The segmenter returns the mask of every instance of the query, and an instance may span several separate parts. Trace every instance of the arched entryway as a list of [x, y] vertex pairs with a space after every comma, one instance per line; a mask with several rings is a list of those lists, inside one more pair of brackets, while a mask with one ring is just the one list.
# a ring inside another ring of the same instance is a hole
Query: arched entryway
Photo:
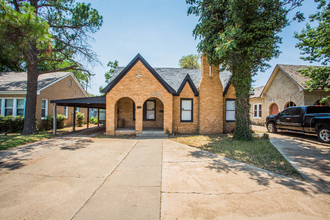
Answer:
[[116, 102], [115, 109], [115, 130], [125, 130], [129, 131], [130, 130], [135, 131], [135, 105], [134, 101], [131, 98], [125, 97], [120, 99]]
[[290, 101], [291, 102], [287, 102], [284, 107], [285, 110], [286, 108], [296, 106], [296, 104], [294, 102]]
[[144, 102], [143, 107], [143, 131], [152, 130], [159, 130], [163, 131], [164, 129], [164, 107], [163, 103], [160, 99], [156, 98], [149, 98]]
[[327, 106], [327, 103], [325, 102], [321, 102], [321, 100], [319, 100], [315, 102], [314, 105], [318, 105]]
[[272, 103], [269, 108], [270, 110], [270, 115], [276, 115], [278, 112], [278, 107], [276, 103]]

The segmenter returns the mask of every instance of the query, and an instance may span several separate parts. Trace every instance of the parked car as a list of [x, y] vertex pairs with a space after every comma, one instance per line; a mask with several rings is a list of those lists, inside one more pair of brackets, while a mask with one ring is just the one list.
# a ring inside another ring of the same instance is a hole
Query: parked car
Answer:
[[326, 106], [296, 106], [287, 108], [281, 112], [276, 115], [266, 116], [266, 126], [269, 132], [275, 133], [279, 129], [294, 131], [302, 133], [316, 133], [318, 138], [321, 142], [330, 143], [330, 107]]

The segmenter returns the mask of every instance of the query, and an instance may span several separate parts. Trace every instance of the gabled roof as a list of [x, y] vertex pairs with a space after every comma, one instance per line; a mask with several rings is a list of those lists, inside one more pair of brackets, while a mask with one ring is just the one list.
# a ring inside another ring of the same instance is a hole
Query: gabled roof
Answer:
[[259, 98], [260, 97], [262, 92], [264, 88], [264, 86], [262, 86], [254, 88], [254, 92], [250, 95], [250, 98]]
[[181, 95], [180, 94], [182, 91], [186, 83], [188, 82], [188, 83], [192, 90], [196, 97], [197, 95], [198, 97], [199, 93], [192, 80], [189, 75], [190, 74], [187, 74], [184, 80], [183, 80], [181, 85], [177, 91], [177, 95]]
[[[165, 82], [174, 92], [171, 93], [175, 95], [180, 94], [179, 90], [182, 85], [185, 85], [185, 80], [187, 80], [187, 75], [189, 75], [189, 82], [193, 84], [197, 91], [197, 89], [201, 79], [201, 69], [177, 68], [152, 68], [157, 74], [160, 77], [161, 81]], [[135, 57], [128, 66], [124, 67], [117, 67], [114, 72], [109, 84], [102, 92], [106, 93], [112, 89], [134, 65], [138, 61], [132, 62], [138, 57]], [[219, 74], [223, 87], [224, 91], [224, 96], [230, 85], [230, 81], [232, 74], [228, 71], [221, 71]], [[197, 93], [193, 90], [196, 96]], [[140, 54], [136, 55], [142, 57]]]
[[[0, 72], [0, 91], [26, 91], [27, 89], [27, 73], [25, 72]], [[39, 90], [54, 82], [63, 77], [71, 74], [68, 72], [53, 72], [55, 73], [44, 74], [39, 76], [38, 79], [38, 90]]]
[[[17, 92], [26, 92], [27, 88], [27, 73], [25, 72], [0, 72], [0, 92], [5, 92], [9, 94]], [[84, 89], [81, 86], [81, 85], [74, 75], [70, 72], [53, 72], [55, 73], [50, 73], [39, 75], [38, 79], [37, 92], [40, 95], [40, 91], [48, 87], [69, 76], [71, 76], [82, 91], [86, 97], [87, 96], [88, 96]]]
[[[270, 86], [279, 70], [280, 70], [287, 76], [296, 84], [299, 89], [299, 91], [306, 89], [306, 87], [305, 82], [311, 78], [303, 76], [302, 76], [300, 72], [298, 72], [298, 70], [309, 67], [310, 66], [304, 65], [291, 65], [277, 64], [272, 73], [265, 86], [264, 87], [263, 92], [262, 90], [261, 95], [264, 95], [267, 91], [269, 87]], [[316, 67], [318, 66], [313, 66]]]
[[161, 84], [169, 93], [175, 93], [175, 90], [162, 79], [159, 75], [148, 63], [140, 54], [137, 54], [135, 58], [116, 76], [111, 77], [114, 78], [102, 91], [102, 93], [107, 93], [123, 78], [138, 61], [140, 61], [150, 72]]

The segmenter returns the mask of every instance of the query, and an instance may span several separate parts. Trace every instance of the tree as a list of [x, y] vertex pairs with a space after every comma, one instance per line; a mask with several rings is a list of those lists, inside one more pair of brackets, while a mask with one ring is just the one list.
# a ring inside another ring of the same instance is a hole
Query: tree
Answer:
[[[326, 65], [329, 63], [330, 59], [330, 2], [326, 5], [326, 1], [319, 0], [315, 0], [315, 2], [319, 2], [318, 8], [320, 11], [316, 13], [309, 16], [311, 22], [318, 21], [318, 26], [312, 28], [308, 22], [305, 30], [304, 28], [300, 34], [295, 31], [295, 36], [300, 42], [295, 46], [302, 50], [301, 55], [308, 55], [300, 58], [305, 61], [309, 61], [311, 63], [315, 62], [319, 62], [326, 66], [320, 67], [309, 67], [305, 69], [299, 70], [303, 75], [312, 78], [306, 81], [307, 88], [311, 91], [315, 89], [322, 89], [328, 92], [330, 91], [329, 76], [330, 78], [330, 67]], [[322, 100], [324, 101], [329, 98], [330, 96], [328, 96]]]
[[187, 68], [196, 69], [200, 69], [199, 58], [199, 56], [197, 55], [190, 54], [192, 55], [183, 56], [179, 61], [180, 68]]
[[87, 42], [91, 38], [89, 34], [94, 33], [102, 26], [102, 18], [95, 9], [91, 8], [90, 4], [81, 3], [77, 3], [73, 0], [14, 0], [10, 1], [4, 0], [0, 0], [0, 45], [4, 52], [11, 61], [21, 60], [26, 64], [27, 78], [27, 87], [26, 106], [24, 124], [22, 134], [30, 134], [37, 133], [35, 122], [36, 103], [37, 91], [37, 80], [39, 75], [59, 71], [73, 70], [74, 71], [86, 71], [90, 74], [78, 61], [86, 60], [89, 64], [97, 61], [96, 56], [90, 48]]
[[[188, 14], [194, 14], [200, 17], [199, 22], [193, 31], [193, 35], [201, 40], [198, 46], [198, 51], [203, 53], [207, 58], [210, 64], [222, 66], [220, 70], [227, 69], [232, 72], [232, 77], [231, 82], [235, 88], [236, 102], [234, 139], [252, 140], [250, 124], [250, 109], [249, 98], [251, 89], [252, 77], [259, 70], [264, 71], [268, 66], [267, 61], [274, 57], [278, 57], [280, 53], [278, 44], [282, 43], [278, 34], [282, 29], [290, 23], [287, 17], [287, 13], [291, 10], [301, 5], [302, 0], [201, 0], [186, 0], [187, 3], [191, 5], [188, 10]], [[297, 12], [296, 16], [299, 20], [303, 19], [303, 15]]]
[[[110, 67], [109, 71], [104, 74], [105, 78], [105, 83], [109, 84], [110, 83], [110, 79], [111, 79], [115, 70], [118, 66], [118, 62], [116, 59], [114, 62], [110, 61], [108, 62], [107, 66]], [[102, 95], [104, 95], [104, 93], [102, 93], [103, 88], [104, 89], [101, 85], [99, 88], [99, 93]]]

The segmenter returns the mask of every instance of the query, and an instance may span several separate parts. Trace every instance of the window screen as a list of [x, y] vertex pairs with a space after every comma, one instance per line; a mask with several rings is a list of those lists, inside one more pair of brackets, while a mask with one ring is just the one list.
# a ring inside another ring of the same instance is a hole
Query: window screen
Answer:
[[235, 121], [235, 100], [226, 100], [226, 121]]
[[181, 99], [181, 121], [184, 122], [192, 122], [193, 120], [193, 114], [192, 116], [193, 108], [193, 100], [191, 99]]

